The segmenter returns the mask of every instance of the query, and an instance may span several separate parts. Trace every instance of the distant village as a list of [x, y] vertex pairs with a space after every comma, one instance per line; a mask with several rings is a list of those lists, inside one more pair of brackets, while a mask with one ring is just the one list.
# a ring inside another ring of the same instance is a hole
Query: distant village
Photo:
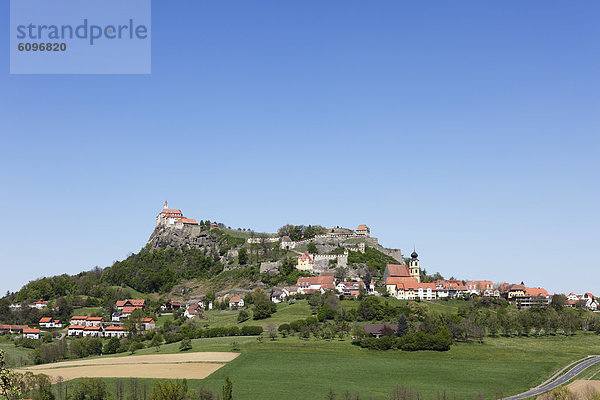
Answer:
[[[293, 251], [306, 245], [313, 240], [335, 240], [360, 239], [361, 241], [344, 245], [344, 254], [311, 254], [305, 251], [297, 252], [297, 269], [311, 276], [300, 276], [294, 286], [274, 287], [268, 291], [271, 302], [280, 303], [300, 296], [330, 292], [347, 297], [376, 296], [390, 296], [401, 300], [424, 301], [443, 299], [464, 298], [474, 296], [485, 298], [504, 298], [511, 304], [520, 308], [547, 307], [554, 298], [544, 288], [505, 283], [497, 285], [488, 280], [473, 280], [441, 279], [426, 283], [421, 281], [421, 269], [419, 257], [416, 251], [412, 252], [407, 264], [388, 264], [377, 286], [372, 278], [367, 283], [357, 276], [349, 280], [338, 280], [334, 271], [328, 268], [333, 260], [336, 266], [347, 264], [348, 255], [351, 251], [364, 253], [367, 246], [379, 246], [376, 238], [372, 238], [368, 225], [359, 225], [356, 230], [336, 227], [310, 240], [294, 241], [288, 236], [278, 237], [274, 235], [247, 238], [247, 243], [259, 243], [265, 241], [279, 244], [280, 248]], [[116, 337], [120, 338], [128, 335], [132, 324], [126, 329], [124, 325], [138, 309], [140, 315], [146, 308], [146, 299], [122, 299], [115, 304], [116, 310], [108, 321], [103, 318], [81, 315], [70, 317], [67, 336]], [[202, 318], [203, 311], [213, 309], [214, 303], [199, 295], [184, 302], [169, 301], [161, 305], [160, 312], [171, 312], [183, 310], [185, 318]], [[167, 201], [157, 217], [156, 225], [176, 229], [199, 226], [197, 220], [186, 218], [179, 209], [169, 209]], [[40, 339], [40, 329], [63, 328], [63, 322], [49, 317], [42, 317], [37, 327], [18, 325], [0, 325], [0, 332], [21, 333], [25, 338]], [[565, 306], [599, 312], [599, 301], [592, 293], [576, 294], [572, 292], [565, 296]], [[222, 297], [229, 309], [240, 309], [245, 303], [241, 293], [225, 293]], [[156, 323], [153, 318], [139, 318], [132, 323], [135, 329], [142, 332], [155, 329]], [[42, 299], [27, 306], [42, 309], [47, 308], [47, 301]], [[261, 266], [261, 272], [270, 273], [269, 265]], [[212, 222], [210, 228], [223, 227], [220, 223]], [[10, 309], [19, 309], [22, 305], [12, 304]], [[396, 249], [391, 249], [394, 254], [402, 254]]]

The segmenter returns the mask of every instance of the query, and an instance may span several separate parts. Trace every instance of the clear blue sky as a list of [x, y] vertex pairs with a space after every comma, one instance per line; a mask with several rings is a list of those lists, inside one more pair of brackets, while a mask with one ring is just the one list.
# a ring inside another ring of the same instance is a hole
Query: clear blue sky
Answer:
[[558, 292], [589, 291], [599, 295], [600, 149], [600, 51], [597, 1], [405, 1], [221, 1], [153, 1], [152, 76], [9, 76], [8, 2], [3, 2], [0, 23], [0, 106], [1, 166], [0, 291], [16, 290], [30, 279], [106, 266], [145, 245], [164, 200], [190, 218], [217, 220], [232, 226], [272, 232], [285, 223], [354, 226], [366, 223], [382, 244], [409, 252], [415, 244], [425, 269], [462, 278], [525, 283]]

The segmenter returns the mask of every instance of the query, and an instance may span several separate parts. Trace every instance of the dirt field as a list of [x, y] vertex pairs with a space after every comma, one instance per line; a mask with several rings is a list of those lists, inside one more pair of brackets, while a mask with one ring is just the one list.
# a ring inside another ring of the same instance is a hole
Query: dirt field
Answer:
[[198, 352], [194, 353], [145, 355], [121, 357], [108, 357], [64, 362], [34, 366], [18, 370], [16, 372], [30, 372], [46, 374], [51, 377], [61, 376], [65, 381], [81, 377], [123, 377], [181, 379], [203, 379], [237, 357], [240, 353], [210, 352]]
[[584, 398], [595, 391], [600, 393], [600, 381], [594, 380], [576, 380], [567, 386], [569, 389], [580, 398]]

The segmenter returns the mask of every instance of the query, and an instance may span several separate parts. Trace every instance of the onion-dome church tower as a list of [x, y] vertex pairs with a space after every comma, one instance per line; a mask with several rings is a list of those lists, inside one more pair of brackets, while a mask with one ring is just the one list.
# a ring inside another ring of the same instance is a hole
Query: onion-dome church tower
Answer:
[[409, 262], [409, 268], [410, 276], [417, 279], [417, 280], [420, 284], [420, 263], [418, 259], [418, 254], [414, 250], [411, 255], [411, 258]]

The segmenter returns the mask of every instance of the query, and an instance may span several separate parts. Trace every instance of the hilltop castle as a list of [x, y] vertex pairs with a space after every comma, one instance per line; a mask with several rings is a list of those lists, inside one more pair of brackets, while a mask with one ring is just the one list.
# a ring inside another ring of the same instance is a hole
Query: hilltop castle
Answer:
[[182, 211], [178, 209], [168, 209], [168, 201], [165, 201], [163, 209], [158, 215], [156, 219], [156, 226], [165, 226], [182, 227], [185, 225], [198, 225], [197, 221], [193, 219], [189, 219], [184, 217]]

